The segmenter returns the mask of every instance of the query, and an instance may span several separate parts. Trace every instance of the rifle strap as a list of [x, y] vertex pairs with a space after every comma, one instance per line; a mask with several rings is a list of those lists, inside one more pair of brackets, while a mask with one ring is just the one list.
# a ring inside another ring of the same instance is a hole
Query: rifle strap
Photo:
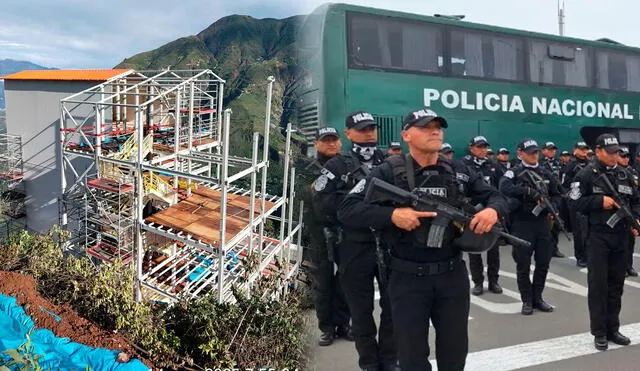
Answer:
[[406, 176], [409, 187], [410, 191], [411, 190], [415, 189], [415, 175], [413, 170], [414, 166], [413, 164], [413, 160], [410, 154], [406, 154], [405, 159], [405, 168]]

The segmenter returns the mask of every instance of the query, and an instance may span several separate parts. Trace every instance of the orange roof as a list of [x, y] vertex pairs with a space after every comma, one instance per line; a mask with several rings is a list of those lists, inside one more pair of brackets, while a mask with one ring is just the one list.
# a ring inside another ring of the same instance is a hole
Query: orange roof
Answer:
[[2, 77], [4, 80], [48, 80], [71, 81], [104, 81], [131, 70], [129, 69], [102, 69], [98, 70], [26, 70]]

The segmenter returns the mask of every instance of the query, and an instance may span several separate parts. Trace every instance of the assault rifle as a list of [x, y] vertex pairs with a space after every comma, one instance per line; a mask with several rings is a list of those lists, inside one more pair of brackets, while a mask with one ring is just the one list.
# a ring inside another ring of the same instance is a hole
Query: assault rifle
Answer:
[[[446, 227], [452, 222], [466, 226], [472, 220], [476, 210], [470, 205], [466, 204], [467, 207], [457, 207], [451, 204], [447, 199], [415, 190], [411, 192], [405, 190], [388, 183], [378, 178], [371, 178], [365, 196], [365, 202], [374, 203], [392, 203], [396, 206], [400, 206], [411, 207], [418, 211], [425, 211], [436, 212], [437, 216], [432, 220], [427, 239], [427, 247], [441, 248]], [[503, 238], [512, 245], [518, 245], [526, 247], [530, 247], [531, 243], [508, 233], [500, 226], [496, 223], [490, 232], [491, 233]], [[493, 246], [485, 247], [488, 249]]]
[[566, 229], [563, 220], [559, 217], [559, 212], [551, 202], [547, 196], [545, 196], [546, 191], [541, 183], [543, 180], [538, 176], [533, 175], [530, 170], [525, 170], [523, 173], [526, 178], [525, 180], [541, 195], [540, 203], [532, 210], [532, 214], [537, 217], [544, 209], [548, 209], [549, 213], [553, 216], [554, 220], [553, 221], [560, 229], [567, 239], [570, 241], [572, 240], [568, 233]]
[[626, 202], [625, 203], [619, 194], [613, 186], [608, 178], [605, 174], [601, 174], [600, 177], [608, 190], [613, 196], [614, 201], [620, 206], [617, 212], [608, 219], [606, 223], [609, 227], [614, 228], [617, 223], [624, 219], [629, 220], [632, 228], [640, 233], [640, 225], [638, 221], [630, 209]]

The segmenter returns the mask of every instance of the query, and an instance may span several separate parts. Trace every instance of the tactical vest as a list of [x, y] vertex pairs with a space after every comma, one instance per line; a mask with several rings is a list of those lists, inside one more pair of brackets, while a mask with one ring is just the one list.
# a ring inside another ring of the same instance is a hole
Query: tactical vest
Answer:
[[[352, 152], [347, 153], [349, 154], [344, 155], [344, 159], [346, 164], [347, 170], [346, 174], [342, 175], [341, 179], [347, 189], [351, 189], [369, 174], [370, 170], [366, 165], [361, 162], [357, 155]], [[373, 160], [375, 166], [375, 156]]]
[[[421, 191], [427, 192], [434, 196], [447, 198], [449, 202], [460, 199], [461, 194], [464, 190], [457, 178], [456, 173], [448, 160], [440, 155], [437, 163], [433, 167], [433, 169], [425, 170], [429, 172], [428, 177], [428, 181], [424, 184], [416, 184], [413, 160], [408, 153], [406, 156], [393, 156], [386, 159], [391, 168], [394, 180], [394, 184], [400, 188], [412, 191], [418, 188], [422, 188]], [[407, 233], [411, 233], [415, 246], [426, 246], [431, 225], [431, 219], [423, 219], [419, 228]], [[452, 241], [456, 232], [448, 224], [444, 233], [444, 240]], [[446, 194], [437, 194], [442, 189], [446, 190]]]

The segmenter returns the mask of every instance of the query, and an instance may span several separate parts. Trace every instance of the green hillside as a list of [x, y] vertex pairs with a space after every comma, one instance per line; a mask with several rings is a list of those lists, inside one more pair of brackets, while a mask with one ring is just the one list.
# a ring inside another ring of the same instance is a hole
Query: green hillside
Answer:
[[267, 84], [266, 79], [269, 75], [275, 76], [272, 112], [271, 149], [274, 160], [278, 160], [278, 153], [284, 151], [284, 136], [278, 127], [283, 128], [294, 118], [292, 107], [292, 90], [295, 80], [297, 61], [295, 49], [296, 32], [303, 19], [301, 15], [280, 20], [276, 19], [258, 19], [248, 16], [233, 15], [220, 19], [195, 36], [184, 37], [164, 45], [154, 50], [141, 53], [126, 59], [119, 64], [117, 68], [150, 69], [161, 69], [169, 66], [173, 69], [201, 69], [208, 68], [226, 80], [225, 93], [225, 105], [233, 110], [232, 121], [232, 146], [234, 154], [249, 155], [251, 148], [252, 131], [263, 131]]

